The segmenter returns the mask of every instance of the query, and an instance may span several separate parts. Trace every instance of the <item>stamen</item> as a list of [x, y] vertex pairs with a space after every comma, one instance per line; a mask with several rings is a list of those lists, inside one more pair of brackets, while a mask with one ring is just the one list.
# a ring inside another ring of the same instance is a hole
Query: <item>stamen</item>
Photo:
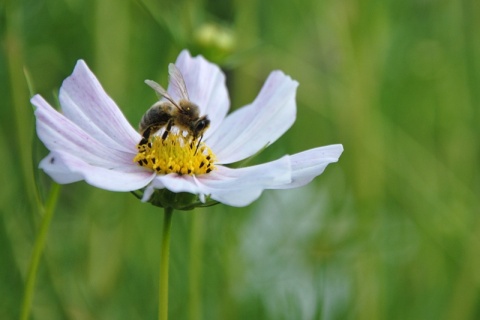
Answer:
[[182, 175], [198, 175], [208, 173], [215, 169], [214, 165], [215, 157], [210, 148], [198, 138], [194, 139], [180, 130], [170, 130], [167, 135], [155, 135], [149, 138], [148, 143], [142, 140], [137, 146], [138, 153], [133, 160], [141, 166], [154, 170], [160, 174], [176, 173]]

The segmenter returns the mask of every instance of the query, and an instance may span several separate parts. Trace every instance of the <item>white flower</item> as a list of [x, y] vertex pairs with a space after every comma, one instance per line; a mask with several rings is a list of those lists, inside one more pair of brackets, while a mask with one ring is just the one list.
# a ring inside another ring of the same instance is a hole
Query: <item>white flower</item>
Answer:
[[[303, 186], [322, 173], [328, 164], [337, 161], [343, 150], [342, 144], [316, 148], [263, 164], [235, 169], [224, 166], [250, 157], [279, 138], [293, 124], [296, 114], [295, 94], [298, 83], [280, 71], [272, 72], [255, 100], [250, 104], [228, 115], [229, 101], [224, 75], [219, 67], [207, 61], [201, 56], [191, 58], [189, 51], [182, 51], [175, 64], [184, 77], [190, 100], [199, 106], [201, 115], [207, 115], [210, 120], [210, 126], [203, 136], [202, 145], [207, 146], [215, 158], [213, 171], [203, 174], [156, 173], [153, 169], [140, 166], [133, 160], [139, 152], [137, 145], [142, 137], [129, 123], [115, 103], [105, 92], [94, 75], [82, 60], [78, 61], [72, 74], [64, 81], [60, 91], [59, 98], [63, 113], [59, 113], [37, 94], [30, 101], [36, 106], [37, 132], [39, 137], [50, 151], [49, 155], [41, 161], [40, 167], [57, 182], [63, 184], [84, 180], [93, 186], [112, 191], [132, 191], [145, 188], [143, 200], [147, 201], [156, 189], [166, 188], [175, 193], [186, 192], [198, 195], [203, 202], [207, 197], [232, 206], [246, 206], [258, 198], [264, 189], [284, 189]], [[176, 100], [176, 92], [171, 84], [167, 91]]]

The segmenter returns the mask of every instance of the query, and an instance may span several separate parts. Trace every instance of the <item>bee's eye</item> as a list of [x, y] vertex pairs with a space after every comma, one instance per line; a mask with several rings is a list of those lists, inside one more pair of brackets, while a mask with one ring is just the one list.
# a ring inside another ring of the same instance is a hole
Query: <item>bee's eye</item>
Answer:
[[210, 121], [208, 119], [204, 119], [199, 121], [198, 122], [196, 126], [196, 131], [200, 131], [204, 129], [208, 126]]

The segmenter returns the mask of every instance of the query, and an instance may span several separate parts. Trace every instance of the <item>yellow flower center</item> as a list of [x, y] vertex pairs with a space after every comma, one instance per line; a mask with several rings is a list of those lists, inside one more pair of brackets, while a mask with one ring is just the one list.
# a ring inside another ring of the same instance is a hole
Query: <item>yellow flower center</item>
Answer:
[[213, 164], [216, 159], [210, 148], [203, 142], [199, 143], [199, 138], [194, 139], [190, 136], [183, 135], [182, 132], [174, 132], [170, 131], [165, 139], [157, 135], [152, 135], [147, 143], [137, 145], [138, 153], [133, 160], [143, 167], [150, 168], [160, 174], [176, 173], [182, 175], [186, 174], [191, 175], [199, 175], [208, 173], [215, 169]]

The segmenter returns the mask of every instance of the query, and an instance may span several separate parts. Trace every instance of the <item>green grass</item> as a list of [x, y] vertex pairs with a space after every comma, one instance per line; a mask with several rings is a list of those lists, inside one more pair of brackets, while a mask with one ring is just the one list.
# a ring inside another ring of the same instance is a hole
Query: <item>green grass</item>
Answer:
[[[220, 64], [226, 70], [233, 109], [252, 101], [271, 70], [280, 69], [299, 81], [297, 120], [291, 130], [259, 158], [263, 161], [322, 145], [343, 143], [345, 150], [338, 164], [332, 165], [310, 185], [298, 190], [266, 191], [259, 200], [247, 208], [233, 208], [221, 205], [192, 212], [175, 212], [173, 217], [170, 264], [170, 319], [477, 319], [480, 315], [480, 219], [480, 150], [478, 140], [480, 133], [480, 43], [476, 32], [480, 27], [480, 10], [475, 1], [224, 1], [106, 1], [10, 1], [0, 4], [2, 48], [0, 55], [0, 160], [0, 253], [0, 319], [18, 319], [28, 266], [51, 184], [50, 178], [36, 168], [47, 151], [37, 138], [26, 71], [34, 91], [54, 104], [63, 79], [71, 73], [77, 59], [84, 59], [135, 127], [155, 97], [142, 80], [149, 78], [166, 83], [168, 63], [185, 47]], [[81, 183], [62, 186], [40, 264], [32, 306], [32, 319], [157, 319], [158, 279], [163, 210], [139, 202], [132, 194], [107, 192]], [[213, 24], [213, 36], [204, 32]], [[224, 37], [233, 37], [231, 44], [223, 42]]]

